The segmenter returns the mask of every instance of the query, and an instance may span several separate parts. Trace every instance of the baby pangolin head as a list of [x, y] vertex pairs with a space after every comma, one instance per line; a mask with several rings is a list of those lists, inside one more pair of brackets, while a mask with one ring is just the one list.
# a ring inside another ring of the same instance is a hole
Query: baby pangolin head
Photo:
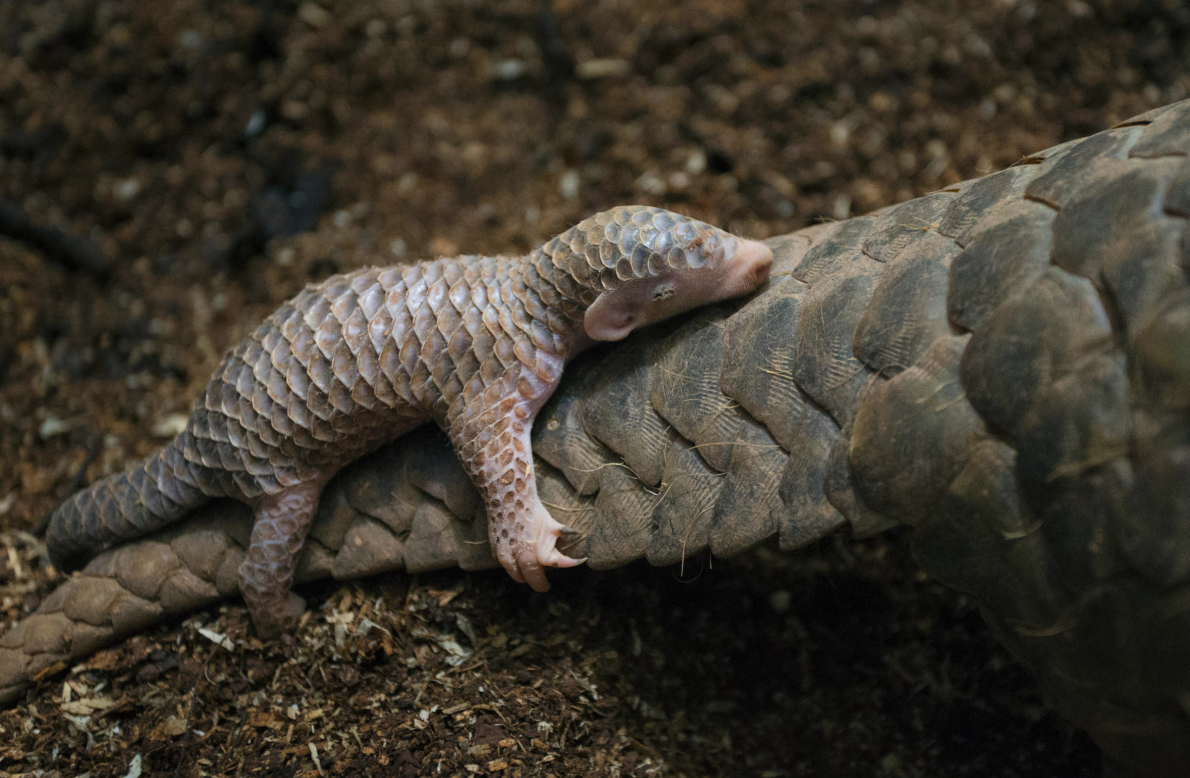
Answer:
[[577, 282], [586, 308], [583, 323], [588, 338], [609, 341], [622, 339], [633, 330], [706, 304], [747, 294], [767, 281], [773, 258], [770, 249], [760, 242], [744, 239], [692, 218], [649, 206], [623, 206], [599, 213], [547, 243], [541, 251]]

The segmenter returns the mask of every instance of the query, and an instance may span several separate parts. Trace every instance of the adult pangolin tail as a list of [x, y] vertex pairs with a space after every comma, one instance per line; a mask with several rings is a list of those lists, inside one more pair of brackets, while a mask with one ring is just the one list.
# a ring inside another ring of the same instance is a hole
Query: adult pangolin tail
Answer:
[[204, 503], [211, 496], [197, 486], [191, 472], [197, 465], [186, 461], [182, 453], [188, 433], [184, 432], [145, 461], [128, 467], [125, 471], [105, 478], [76, 493], [57, 509], [51, 517], [46, 536], [49, 555], [54, 564], [65, 571], [80, 567], [102, 550], [117, 542], [138, 538], [162, 528]]

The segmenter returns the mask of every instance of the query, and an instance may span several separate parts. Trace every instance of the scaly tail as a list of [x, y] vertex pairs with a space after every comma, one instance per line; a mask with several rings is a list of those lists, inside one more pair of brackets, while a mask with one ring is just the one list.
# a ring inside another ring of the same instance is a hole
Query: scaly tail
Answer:
[[48, 552], [55, 565], [64, 570], [76, 569], [101, 551], [117, 542], [138, 538], [165, 527], [207, 501], [209, 494], [200, 489], [190, 471], [199, 466], [186, 461], [183, 456], [184, 440], [188, 434], [184, 432], [144, 462], [130, 466], [124, 472], [107, 477], [76, 493], [55, 511], [51, 518], [46, 535]]

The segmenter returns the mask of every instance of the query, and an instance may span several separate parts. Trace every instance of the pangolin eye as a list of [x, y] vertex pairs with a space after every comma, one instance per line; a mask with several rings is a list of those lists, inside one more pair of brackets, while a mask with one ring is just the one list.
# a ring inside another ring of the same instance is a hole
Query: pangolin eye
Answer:
[[652, 301], [658, 301], [668, 299], [675, 294], [675, 287], [671, 284], [661, 284], [654, 288], [651, 297]]

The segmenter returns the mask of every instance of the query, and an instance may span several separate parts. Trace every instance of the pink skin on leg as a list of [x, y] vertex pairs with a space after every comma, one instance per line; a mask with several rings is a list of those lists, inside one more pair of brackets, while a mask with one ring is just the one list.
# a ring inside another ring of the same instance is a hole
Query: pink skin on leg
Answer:
[[495, 456], [496, 461], [508, 463], [494, 469], [505, 471], [490, 482], [488, 497], [489, 534], [497, 559], [515, 581], [529, 584], [537, 592], [549, 591], [550, 586], [543, 567], [572, 567], [583, 563], [585, 559], [574, 559], [561, 553], [556, 546], [559, 539], [573, 530], [557, 521], [542, 504], [536, 490], [535, 477], [527, 432], [522, 432]]
[[542, 592], [550, 588], [543, 567], [572, 567], [586, 561], [565, 556], [556, 547], [558, 538], [573, 531], [553, 518], [538, 498], [530, 440], [532, 424], [537, 413], [556, 387], [562, 371], [562, 359], [537, 349], [533, 365], [518, 364], [484, 388], [481, 394], [467, 403], [462, 416], [452, 426], [451, 437], [461, 461], [485, 499], [489, 525], [489, 538], [494, 555], [512, 578]]
[[328, 478], [291, 486], [276, 494], [263, 496], [253, 505], [256, 517], [248, 550], [238, 570], [240, 588], [257, 631], [261, 637], [268, 638], [284, 632], [292, 631], [305, 608], [304, 599], [290, 591], [297, 559], [317, 509], [320, 494]]

